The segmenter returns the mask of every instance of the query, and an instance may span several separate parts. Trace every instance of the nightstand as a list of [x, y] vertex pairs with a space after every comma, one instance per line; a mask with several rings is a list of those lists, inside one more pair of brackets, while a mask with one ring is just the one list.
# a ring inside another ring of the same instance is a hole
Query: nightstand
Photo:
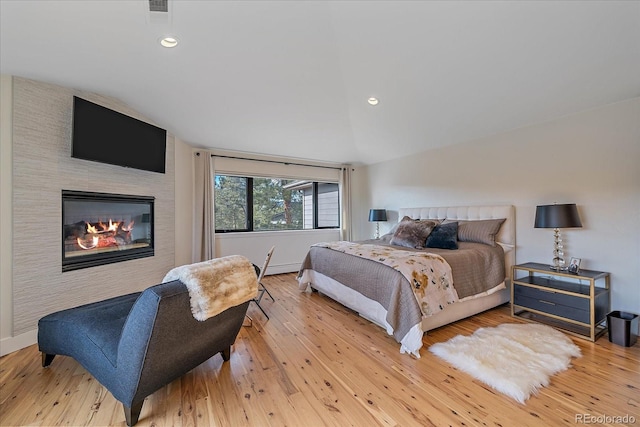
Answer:
[[575, 274], [564, 271], [551, 270], [548, 265], [536, 263], [527, 263], [512, 266], [511, 316], [534, 322], [544, 323], [584, 339], [594, 341], [605, 332], [606, 328], [603, 324], [610, 309], [610, 274], [606, 272], [582, 270]]

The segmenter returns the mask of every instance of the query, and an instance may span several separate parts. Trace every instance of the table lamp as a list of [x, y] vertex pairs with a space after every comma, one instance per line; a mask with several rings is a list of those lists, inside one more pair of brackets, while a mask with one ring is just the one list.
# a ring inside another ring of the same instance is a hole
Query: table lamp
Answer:
[[387, 221], [386, 210], [384, 209], [370, 209], [369, 216], [369, 222], [376, 222], [376, 232], [375, 239], [379, 239], [379, 222], [382, 221]]
[[559, 228], [578, 228], [582, 226], [576, 204], [556, 204], [552, 205], [545, 205], [537, 206], [535, 219], [534, 228], [554, 228], [554, 238], [553, 263], [550, 268], [557, 271], [566, 270], [562, 241]]

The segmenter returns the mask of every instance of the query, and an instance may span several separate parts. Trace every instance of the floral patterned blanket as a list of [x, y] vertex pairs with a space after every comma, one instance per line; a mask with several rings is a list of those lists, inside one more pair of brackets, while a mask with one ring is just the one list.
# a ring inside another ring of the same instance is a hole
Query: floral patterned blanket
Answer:
[[423, 315], [428, 316], [439, 312], [447, 305], [455, 303], [459, 300], [458, 295], [453, 285], [451, 268], [444, 258], [436, 254], [420, 252], [413, 252], [370, 244], [363, 244], [344, 241], [318, 243], [312, 246], [327, 248], [377, 262], [388, 266], [400, 272], [410, 284]]

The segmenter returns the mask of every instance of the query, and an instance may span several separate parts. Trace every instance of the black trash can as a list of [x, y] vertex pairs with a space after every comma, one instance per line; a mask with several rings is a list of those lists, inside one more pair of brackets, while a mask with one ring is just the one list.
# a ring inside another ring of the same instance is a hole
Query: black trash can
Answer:
[[636, 314], [619, 311], [613, 311], [607, 315], [607, 320], [609, 341], [620, 346], [629, 347], [634, 345], [637, 341], [638, 327], [638, 320], [639, 316]]

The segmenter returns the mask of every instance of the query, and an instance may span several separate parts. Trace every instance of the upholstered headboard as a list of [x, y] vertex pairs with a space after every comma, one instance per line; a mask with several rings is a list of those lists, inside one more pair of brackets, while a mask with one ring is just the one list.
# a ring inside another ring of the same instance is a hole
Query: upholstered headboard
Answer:
[[399, 208], [398, 220], [401, 220], [404, 216], [408, 216], [414, 219], [431, 219], [470, 220], [493, 219], [505, 218], [505, 220], [496, 236], [496, 242], [500, 243], [505, 250], [505, 263], [507, 278], [510, 274], [510, 268], [515, 262], [516, 238], [515, 234], [516, 230], [515, 221], [515, 208], [511, 205], [498, 205], [494, 206], [468, 206], [446, 207], [433, 207]]

